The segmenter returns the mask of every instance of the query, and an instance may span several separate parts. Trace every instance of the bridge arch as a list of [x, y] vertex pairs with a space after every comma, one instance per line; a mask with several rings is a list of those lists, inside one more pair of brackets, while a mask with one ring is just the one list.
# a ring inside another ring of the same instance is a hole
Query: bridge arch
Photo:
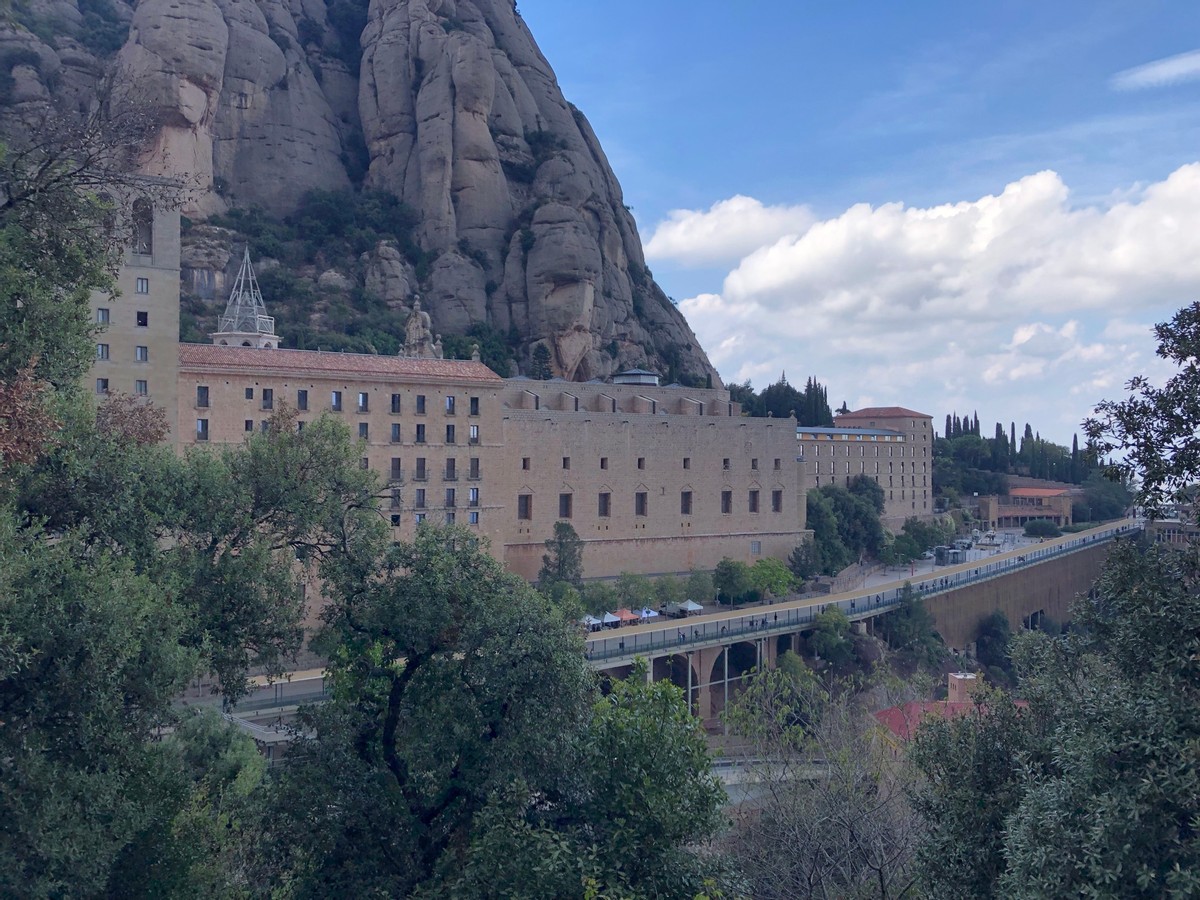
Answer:
[[[710, 708], [712, 717], [717, 717], [723, 713], [728, 703], [732, 703], [745, 688], [747, 674], [759, 664], [759, 649], [756, 642], [740, 641], [729, 645], [715, 658], [707, 674], [707, 680], [711, 693]], [[726, 681], [726, 663], [728, 663], [728, 681]]]

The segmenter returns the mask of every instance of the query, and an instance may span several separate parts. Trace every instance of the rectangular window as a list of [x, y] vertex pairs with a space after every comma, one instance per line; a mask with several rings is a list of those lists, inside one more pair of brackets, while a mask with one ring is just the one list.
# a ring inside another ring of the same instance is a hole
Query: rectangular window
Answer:
[[637, 467], [640, 471], [645, 469], [645, 457], [637, 457]]
[[[370, 465], [369, 458], [363, 457], [360, 461], [360, 467], [364, 470], [368, 470]], [[266, 423], [263, 424], [266, 425]]]
[[426, 514], [421, 512], [416, 513], [414, 518], [416, 523], [418, 526], [422, 524], [426, 521]]
[[762, 551], [761, 546], [761, 541], [751, 541], [751, 555], [756, 556], [761, 555]]
[[338, 412], [342, 411], [342, 391], [331, 391], [330, 399], [331, 407], [331, 411]]
[[134, 391], [135, 395], [140, 396], [148, 396], [148, 381], [144, 380], [136, 380], [135, 382]]
[[456, 458], [448, 458], [445, 462], [445, 480], [452, 481], [457, 481]]
[[365, 440], [369, 439], [369, 423], [365, 422], [360, 422], [358, 426], [358, 434], [359, 438]]
[[470, 511], [469, 514], [469, 524], [474, 525], [478, 525], [480, 522], [480, 513], [477, 511]]
[[453, 396], [447, 396], [444, 398], [445, 412], [446, 415], [455, 415], [455, 401], [457, 399]]
[[730, 462], [730, 458], [723, 458], [723, 464], [722, 469], [728, 471], [731, 467]]
[[469, 489], [469, 507], [478, 507], [480, 504], [480, 489], [474, 487]]
[[149, 282], [148, 278], [142, 277], [137, 277], [135, 285], [135, 292], [138, 294], [149, 294]]
[[252, 400], [254, 396], [254, 389], [251, 387], [246, 387], [244, 394], [246, 400]]
[[471, 480], [479, 480], [481, 476], [480, 471], [480, 462], [479, 458], [472, 457], [469, 461], [469, 467], [468, 478]]
[[209, 424], [207, 419], [197, 419], [196, 424], [196, 437], [197, 441], [208, 441], [209, 437]]
[[572, 515], [572, 494], [568, 493], [561, 493], [559, 496], [559, 510], [558, 515], [560, 519], [569, 519]]
[[635, 492], [635, 515], [641, 517], [647, 516], [648, 512], [648, 492]]
[[135, 361], [140, 362], [148, 362], [149, 356], [148, 346], [139, 345], [135, 347]]
[[456, 436], [455, 427], [452, 423], [445, 426], [445, 443], [451, 445], [456, 443]]
[[414, 506], [418, 509], [424, 509], [426, 506], [426, 489], [422, 488], [419, 488], [414, 491]]
[[401, 414], [401, 394], [393, 393], [391, 396], [391, 414]]
[[610, 517], [611, 513], [611, 494], [608, 492], [601, 492], [598, 496], [598, 516], [602, 518]]
[[358, 392], [357, 397], [357, 412], [364, 413], [369, 411], [369, 392]]
[[454, 524], [456, 520], [456, 514], [453, 512], [445, 512], [445, 524], [450, 525]]
[[96, 324], [107, 325], [110, 321], [110, 310], [107, 308], [98, 308], [96, 311]]
[[393, 488], [390, 495], [390, 509], [398, 509], [402, 508], [402, 494], [399, 488]]
[[522, 470], [526, 471], [530, 470], [530, 463], [531, 461], [529, 457], [523, 457], [522, 460]]
[[723, 490], [721, 493], [721, 513], [727, 515], [732, 514], [732, 490]]
[[532, 502], [533, 498], [531, 494], [520, 494], [518, 497], [518, 519], [523, 520], [532, 520]]
[[758, 470], [758, 458], [752, 458], [751, 463], [751, 470]]
[[109, 360], [109, 345], [106, 343], [98, 343], [96, 346], [96, 358], [99, 360]]
[[210, 403], [209, 396], [209, 386], [197, 386], [196, 391], [196, 406], [199, 408], [208, 408]]
[[478, 444], [480, 441], [480, 435], [479, 426], [475, 424], [471, 424], [469, 427], [469, 443], [474, 444]]
[[687, 470], [691, 467], [690, 465], [691, 461], [690, 457], [683, 457], [683, 469]]
[[480, 397], [469, 397], [469, 416], [478, 416], [480, 413]]
[[416, 413], [420, 415], [424, 415], [426, 411], [426, 395], [416, 395]]
[[254, 428], [254, 421], [249, 419], [244, 421], [244, 432], [253, 432]]
[[426, 463], [426, 458], [420, 457], [416, 459], [416, 462], [414, 480], [421, 481], [425, 481], [427, 478]]
[[296, 424], [296, 430], [298, 434], [303, 431], [306, 425], [306, 421], [300, 420]]
[[273, 410], [273, 389], [263, 389], [261, 401], [263, 410]]
[[748, 507], [750, 513], [759, 513], [759, 490], [750, 490], [748, 496]]
[[423, 444], [426, 443], [426, 427], [424, 423], [420, 423], [416, 425], [415, 442], [419, 444]]
[[390, 461], [390, 479], [394, 481], [398, 481], [402, 480], [402, 459], [398, 457], [393, 457]]
[[[269, 423], [266, 419], [259, 422], [261, 433], [266, 434], [269, 430]], [[362, 468], [367, 468], [367, 466], [363, 464]], [[362, 463], [366, 463], [365, 458]]]
[[781, 458], [775, 458], [773, 461], [773, 467], [775, 471], [781, 471]]
[[452, 508], [456, 507], [456, 488], [447, 488], [445, 491], [445, 508]]
[[562, 466], [563, 470], [570, 470], [571, 466], [571, 461], [570, 457], [562, 457]]
[[608, 470], [608, 457], [600, 457], [600, 470]]
[[692, 491], [682, 491], [680, 496], [681, 502], [680, 506], [681, 510], [681, 515], [692, 515], [692, 502], [693, 496]]
[[392, 514], [390, 517], [392, 526], [397, 527], [401, 525], [402, 516], [399, 514]]
[[136, 311], [136, 323], [137, 327], [148, 327], [148, 311]]
[[781, 513], [783, 510], [783, 490], [774, 490], [772, 493], [772, 513]]
[[308, 411], [308, 391], [304, 389], [297, 390], [297, 409], [300, 411]]
[[391, 423], [390, 440], [393, 443], [401, 443], [401, 427], [399, 423]]
[[96, 385], [95, 389], [97, 394], [101, 395], [109, 393], [109, 379], [105, 378], [96, 378]]

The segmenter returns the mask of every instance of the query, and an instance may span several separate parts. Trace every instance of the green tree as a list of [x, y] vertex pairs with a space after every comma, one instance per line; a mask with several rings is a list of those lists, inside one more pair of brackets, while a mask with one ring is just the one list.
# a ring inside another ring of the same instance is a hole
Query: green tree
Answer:
[[809, 490], [806, 497], [807, 526], [813, 531], [814, 555], [819, 562], [823, 574], [836, 574], [853, 562], [855, 557], [843, 541], [840, 533], [838, 517], [831, 498], [820, 489]]
[[699, 603], [709, 602], [714, 596], [715, 592], [712, 576], [705, 572], [693, 571], [689, 574], [686, 584], [686, 590], [687, 598]]
[[846, 614], [836, 607], [830, 607], [817, 616], [812, 634], [809, 639], [809, 644], [814, 653], [835, 667], [848, 663], [853, 657], [854, 651], [853, 642], [850, 635], [850, 622]]
[[876, 620], [880, 632], [889, 647], [896, 651], [907, 654], [916, 662], [933, 667], [946, 655], [945, 647], [934, 629], [934, 620], [910, 584], [905, 583], [898, 607], [881, 616]]
[[[718, 801], [698, 726], [669, 684], [644, 685], [644, 677], [615, 688], [611, 699], [599, 700], [576, 631], [549, 603], [481, 550], [478, 538], [464, 529], [422, 528], [412, 544], [392, 545], [387, 532], [364, 520], [350, 537], [355, 554], [324, 566], [331, 600], [319, 645], [330, 655], [334, 698], [305, 718], [313, 736], [297, 744], [264, 820], [260, 864], [306, 895], [389, 893], [408, 896], [485, 896], [496, 890], [543, 898], [577, 894], [588, 877], [609, 893], [679, 896], [701, 883], [706, 864], [684, 846], [715, 828]], [[690, 815], [675, 817], [676, 802], [684, 802]]]
[[688, 598], [687, 583], [678, 577], [667, 575], [654, 579], [654, 592], [655, 598], [660, 607], [675, 603], [681, 603]]
[[1005, 613], [997, 609], [980, 623], [976, 639], [976, 655], [979, 661], [994, 676], [999, 673], [1001, 683], [1006, 685], [1011, 681], [1012, 671], [1012, 661], [1010, 657], [1010, 648], [1012, 637], [1011, 626]]
[[885, 504], [885, 494], [884, 490], [875, 479], [869, 476], [860, 474], [853, 477], [848, 487], [850, 493], [867, 501], [879, 516], [883, 513]]
[[817, 427], [833, 427], [833, 417], [828, 401], [827, 389], [814, 378], [810, 376], [806, 382], [797, 412], [798, 416], [798, 424]]
[[532, 354], [531, 362], [530, 377], [535, 380], [550, 380], [553, 376], [553, 371], [550, 350], [543, 344], [538, 343]]
[[813, 539], [803, 539], [789, 555], [788, 568], [797, 580], [804, 582], [822, 573], [822, 565], [818, 546]]
[[635, 607], [641, 608], [651, 603], [654, 598], [654, 589], [653, 582], [647, 576], [624, 572], [619, 576], [615, 586], [617, 597], [622, 607], [631, 609]]
[[1061, 529], [1052, 521], [1048, 519], [1033, 519], [1026, 522], [1024, 528], [1024, 536], [1029, 537], [1054, 538], [1062, 535]]
[[770, 557], [763, 557], [755, 562], [750, 568], [749, 576], [752, 587], [763, 597], [782, 597], [790, 593], [793, 587], [793, 577], [787, 566], [780, 560]]
[[547, 553], [543, 555], [542, 566], [537, 579], [538, 587], [545, 591], [555, 584], [564, 583], [579, 589], [583, 581], [583, 544], [576, 531], [569, 522], [555, 522], [553, 537], [545, 542]]
[[749, 566], [744, 563], [724, 557], [716, 566], [712, 578], [714, 588], [719, 592], [719, 596], [722, 602], [733, 604], [740, 602], [746, 598], [754, 588]]

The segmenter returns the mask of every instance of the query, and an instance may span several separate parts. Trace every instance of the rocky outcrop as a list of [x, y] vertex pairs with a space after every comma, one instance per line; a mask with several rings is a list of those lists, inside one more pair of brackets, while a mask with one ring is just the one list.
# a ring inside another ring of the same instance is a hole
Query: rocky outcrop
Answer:
[[[512, 0], [372, 0], [368, 13], [363, 0], [143, 0], [134, 8], [112, 0], [115, 19], [129, 31], [114, 60], [117, 83], [156, 111], [160, 124], [150, 172], [188, 176], [195, 188], [189, 214], [200, 219], [231, 207], [255, 205], [284, 216], [306, 189], [344, 190], [359, 185], [394, 193], [417, 213], [416, 241], [425, 257], [420, 270], [387, 242], [344, 266], [344, 273], [392, 308], [407, 308], [419, 292], [437, 332], [457, 335], [479, 322], [520, 339], [516, 352], [527, 363], [534, 346], [548, 346], [556, 373], [581, 381], [640, 364], [695, 377], [716, 376], [689, 327], [645, 269], [639, 235], [603, 151], [583, 114], [568, 103]], [[51, 82], [32, 76], [27, 67], [12, 66], [13, 91], [30, 96]], [[61, 66], [64, 48], [80, 57], [79, 44], [66, 39], [52, 47], [33, 39], [34, 50], [50, 52], [46, 67]], [[32, 37], [18, 27], [10, 36], [28, 42]], [[48, 1], [77, 11], [69, 0]]]

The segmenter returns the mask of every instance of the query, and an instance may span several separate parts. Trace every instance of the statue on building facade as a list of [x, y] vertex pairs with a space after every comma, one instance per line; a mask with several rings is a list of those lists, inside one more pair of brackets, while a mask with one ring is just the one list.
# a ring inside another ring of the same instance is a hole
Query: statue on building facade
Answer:
[[428, 359], [443, 358], [442, 345], [440, 335], [435, 338], [431, 326], [430, 314], [422, 311], [419, 298], [414, 300], [413, 308], [406, 322], [404, 346], [400, 355], [407, 358]]

